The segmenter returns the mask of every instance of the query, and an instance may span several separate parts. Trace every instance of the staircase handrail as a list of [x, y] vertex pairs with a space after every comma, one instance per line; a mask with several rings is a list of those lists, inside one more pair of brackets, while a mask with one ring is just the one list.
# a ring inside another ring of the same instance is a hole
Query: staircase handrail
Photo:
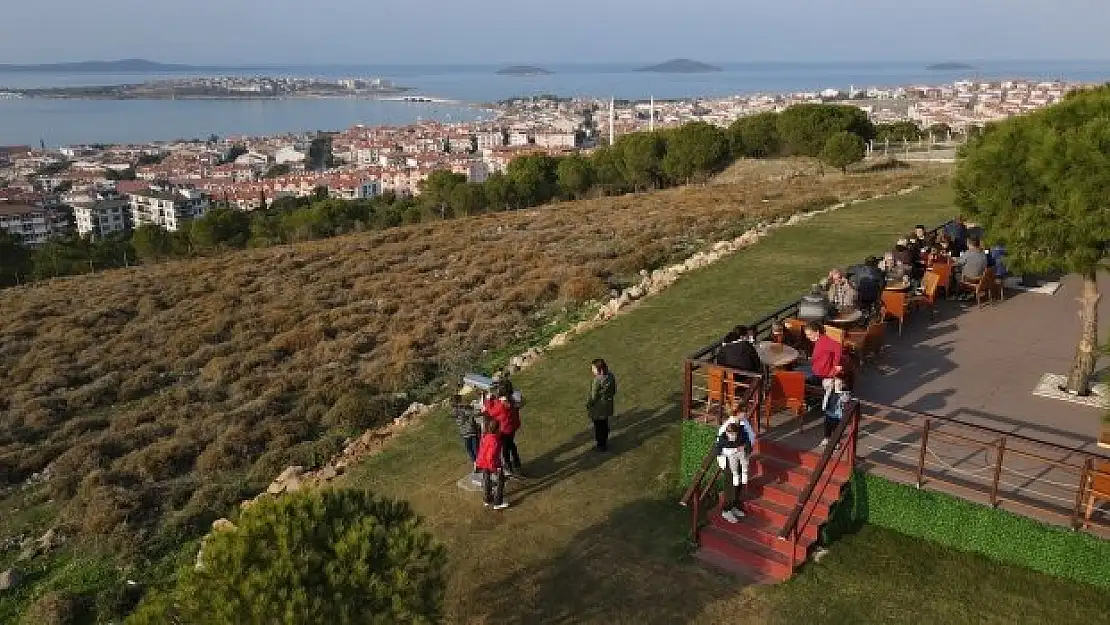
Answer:
[[[779, 536], [785, 538], [797, 534], [797, 526], [803, 513], [813, 496], [819, 482], [823, 477], [833, 457], [844, 438], [845, 432], [851, 428], [854, 433], [860, 420], [860, 406], [858, 401], [852, 400], [846, 410], [847, 416], [843, 418], [830, 437], [827, 446], [814, 470], [812, 476], [799, 497], [798, 502], [788, 518]], [[853, 455], [856, 450], [850, 449]], [[841, 456], [844, 450], [840, 449]]]

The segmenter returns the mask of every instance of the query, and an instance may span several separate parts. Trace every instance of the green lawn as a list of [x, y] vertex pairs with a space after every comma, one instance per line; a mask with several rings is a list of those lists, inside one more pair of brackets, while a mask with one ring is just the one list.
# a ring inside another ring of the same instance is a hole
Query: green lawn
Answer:
[[[533, 623], [832, 622], [961, 622], [1046, 620], [1093, 622], [1091, 615], [1110, 613], [1109, 593], [1031, 573], [872, 528], [837, 545], [826, 559], [782, 587], [740, 589], [732, 580], [703, 570], [689, 559], [687, 511], [677, 504], [681, 364], [683, 357], [742, 321], [750, 320], [794, 298], [829, 269], [880, 251], [917, 223], [936, 224], [953, 215], [950, 190], [939, 187], [906, 196], [856, 205], [774, 233], [766, 240], [714, 266], [683, 278], [677, 285], [602, 328], [574, 339], [568, 347], [546, 354], [536, 366], [514, 378], [526, 397], [519, 443], [530, 479], [509, 484], [510, 510], [498, 513], [483, 509], [478, 495], [455, 487], [468, 467], [452, 422], [443, 414], [428, 418], [349, 474], [349, 483], [410, 500], [451, 553], [447, 622]], [[611, 453], [595, 455], [582, 403], [590, 380], [589, 361], [606, 357], [621, 383]], [[1031, 597], [1051, 593], [1041, 607], [1030, 607]]]

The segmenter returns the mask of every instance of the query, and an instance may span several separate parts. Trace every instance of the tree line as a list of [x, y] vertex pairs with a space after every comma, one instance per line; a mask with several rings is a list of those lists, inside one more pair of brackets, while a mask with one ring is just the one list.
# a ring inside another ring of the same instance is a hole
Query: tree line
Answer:
[[[863, 111], [855, 107], [831, 104], [802, 104], [778, 113], [770, 112], [739, 118], [728, 129], [699, 121], [664, 130], [628, 134], [588, 155], [563, 156], [531, 155], [512, 160], [503, 172], [492, 173], [484, 182], [468, 182], [466, 176], [448, 171], [435, 171], [421, 183], [421, 193], [416, 199], [387, 193], [370, 199], [346, 200], [331, 198], [323, 187], [307, 198], [275, 198], [266, 209], [246, 213], [217, 200], [206, 216], [173, 233], [148, 224], [127, 232], [92, 240], [75, 236], [54, 239], [35, 251], [24, 248], [15, 237], [0, 232], [0, 287], [27, 281], [212, 253], [224, 250], [277, 245], [422, 222], [533, 207], [557, 200], [571, 200], [644, 191], [704, 181], [740, 158], [769, 158], [793, 155], [817, 157], [840, 170], [864, 158], [865, 142], [875, 138], [877, 130]], [[326, 165], [330, 145], [325, 138], [310, 152], [313, 160]]]

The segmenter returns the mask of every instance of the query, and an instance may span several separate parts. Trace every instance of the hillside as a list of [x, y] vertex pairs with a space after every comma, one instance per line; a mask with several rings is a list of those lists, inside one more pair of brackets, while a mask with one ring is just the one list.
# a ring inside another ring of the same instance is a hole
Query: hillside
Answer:
[[[478, 217], [51, 281], [0, 292], [0, 408], [5, 414], [0, 426], [0, 511], [7, 519], [0, 540], [59, 524], [81, 544], [92, 541], [117, 553], [161, 557], [193, 537], [245, 495], [259, 491], [287, 464], [317, 465], [336, 451], [346, 436], [394, 417], [408, 400], [394, 393], [426, 387], [441, 376], [481, 365], [496, 348], [523, 337], [646, 268], [692, 253], [708, 242], [737, 235], [753, 222], [848, 198], [938, 181], [944, 174], [922, 169], [863, 175], [798, 176], [782, 181], [757, 171], [747, 178], [734, 168], [733, 183], [559, 204], [546, 208]], [[35, 488], [20, 489], [31, 476]]]

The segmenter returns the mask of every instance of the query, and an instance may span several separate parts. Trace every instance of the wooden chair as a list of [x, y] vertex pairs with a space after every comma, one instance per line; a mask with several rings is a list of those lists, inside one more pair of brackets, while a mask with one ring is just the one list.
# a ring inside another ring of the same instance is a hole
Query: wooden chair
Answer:
[[877, 362], [884, 343], [885, 321], [881, 318], [876, 318], [864, 330], [848, 332], [844, 344], [860, 355], [861, 363]]
[[975, 279], [966, 281], [961, 279], [957, 286], [959, 292], [967, 292], [975, 294], [976, 305], [981, 308], [984, 295], [988, 302], [993, 302], [993, 294], [995, 282], [994, 273], [992, 268], [988, 267], [984, 271], [982, 275]]
[[746, 382], [738, 382], [733, 378], [733, 374], [720, 366], [710, 365], [707, 369], [708, 397], [710, 405], [722, 405], [727, 409], [734, 409], [737, 396], [742, 396], [748, 387]]
[[904, 291], [888, 290], [884, 290], [882, 296], [882, 320], [893, 317], [899, 320], [899, 334], [901, 336], [905, 318], [908, 312], [907, 301], [907, 293]]
[[805, 334], [805, 330], [806, 322], [796, 318], [788, 318], [783, 320], [784, 331], [787, 338], [787, 344], [800, 350], [803, 354], [807, 354], [811, 347]]
[[1095, 471], [1087, 476], [1086, 488], [1089, 490], [1086, 506], [1084, 527], [1090, 527], [1093, 514], [1096, 506], [1099, 501], [1110, 501], [1110, 461], [1104, 461], [1099, 463]]
[[932, 271], [928, 271], [923, 279], [923, 294], [912, 296], [909, 301], [909, 306], [914, 310], [924, 307], [928, 307], [930, 311], [930, 318], [935, 320], [936, 312], [936, 305], [937, 293], [940, 281], [940, 276], [936, 273]]
[[948, 259], [943, 259], [936, 262], [930, 267], [930, 271], [938, 276], [938, 289], [942, 289], [946, 295], [950, 296], [953, 267], [951, 263]]
[[767, 398], [765, 413], [765, 426], [769, 428], [771, 416], [775, 409], [787, 409], [794, 413], [798, 420], [799, 430], [802, 426], [802, 419], [807, 412], [805, 392], [805, 374], [799, 371], [791, 371], [775, 370], [770, 377], [770, 391]]

